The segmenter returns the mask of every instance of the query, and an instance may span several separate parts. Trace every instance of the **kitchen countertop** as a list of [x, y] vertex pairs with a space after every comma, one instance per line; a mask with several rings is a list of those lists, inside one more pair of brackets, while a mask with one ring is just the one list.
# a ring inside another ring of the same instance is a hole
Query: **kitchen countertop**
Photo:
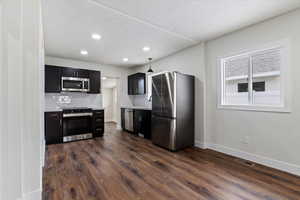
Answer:
[[140, 106], [121, 106], [121, 108], [126, 108], [140, 110], [152, 110], [152, 108]]
[[[64, 110], [62, 108], [58, 107], [46, 107], [44, 111], [45, 112], [61, 112]], [[93, 110], [104, 110], [104, 108], [90, 108]]]
[[44, 112], [60, 112], [63, 110], [59, 107], [45, 107]]

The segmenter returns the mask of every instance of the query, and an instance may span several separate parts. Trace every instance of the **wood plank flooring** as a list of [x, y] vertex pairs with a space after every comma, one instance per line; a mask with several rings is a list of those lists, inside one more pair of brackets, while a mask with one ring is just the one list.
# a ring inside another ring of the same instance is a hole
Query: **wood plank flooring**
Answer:
[[106, 124], [105, 136], [99, 139], [47, 146], [43, 182], [43, 200], [166, 200], [282, 200], [300, 200], [300, 178], [289, 174], [256, 164], [252, 165], [245, 161], [210, 150], [203, 150], [195, 148], [190, 148], [177, 153], [173, 153], [153, 145], [150, 141], [116, 130], [114, 125]]

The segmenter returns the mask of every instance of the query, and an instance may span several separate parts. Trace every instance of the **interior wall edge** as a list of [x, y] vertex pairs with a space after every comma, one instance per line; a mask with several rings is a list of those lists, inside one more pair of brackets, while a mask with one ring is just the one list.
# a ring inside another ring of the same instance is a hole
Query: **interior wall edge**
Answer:
[[195, 145], [194, 146], [199, 148], [202, 149], [207, 149], [208, 148], [205, 142], [204, 141], [196, 140], [195, 141]]
[[42, 189], [38, 189], [40, 190], [36, 190], [25, 194], [22, 194], [24, 195], [20, 198], [16, 200], [40, 200], [40, 199], [42, 195]]

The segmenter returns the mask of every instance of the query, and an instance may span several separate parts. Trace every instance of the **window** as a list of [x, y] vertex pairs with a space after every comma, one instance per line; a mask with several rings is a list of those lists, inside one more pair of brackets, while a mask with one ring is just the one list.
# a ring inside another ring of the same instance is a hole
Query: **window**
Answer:
[[[254, 82], [253, 85], [253, 90], [257, 92], [264, 92], [265, 90], [265, 82]], [[238, 83], [238, 91], [239, 93], [244, 92], [248, 92], [248, 83]]]
[[231, 108], [256, 110], [277, 111], [284, 111], [287, 107], [287, 93], [286, 89], [287, 69], [287, 58], [286, 60], [287, 48], [283, 45], [279, 45], [274, 47], [262, 50], [245, 53], [221, 59], [220, 75], [219, 106], [221, 108]]

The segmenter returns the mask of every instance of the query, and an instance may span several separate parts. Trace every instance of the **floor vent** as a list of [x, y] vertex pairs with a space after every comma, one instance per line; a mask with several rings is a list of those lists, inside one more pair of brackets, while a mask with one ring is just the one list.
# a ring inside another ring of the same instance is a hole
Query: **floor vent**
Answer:
[[251, 166], [249, 167], [254, 167], [256, 164], [250, 161], [244, 160], [236, 159], [236, 161], [243, 164], [244, 165]]
[[255, 163], [248, 161], [244, 161], [244, 165], [245, 164], [252, 167], [255, 166]]

